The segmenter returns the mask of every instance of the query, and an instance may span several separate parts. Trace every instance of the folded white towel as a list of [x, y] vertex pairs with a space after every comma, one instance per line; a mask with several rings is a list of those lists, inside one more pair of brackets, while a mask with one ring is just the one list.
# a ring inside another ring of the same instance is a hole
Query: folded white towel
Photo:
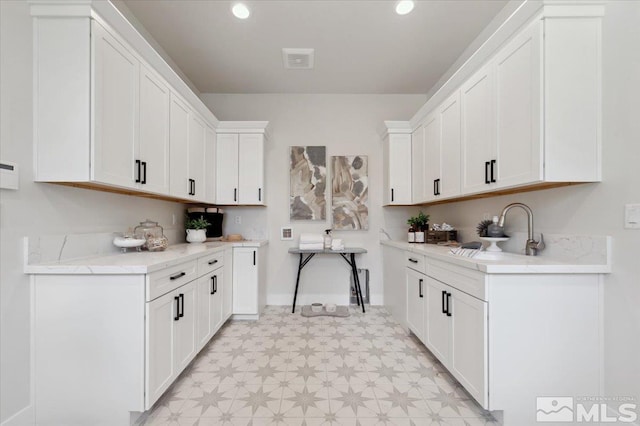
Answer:
[[306, 233], [302, 233], [300, 236], [300, 244], [307, 243], [319, 243], [323, 244], [324, 240], [323, 236], [320, 234]]
[[299, 249], [304, 250], [322, 250], [325, 248], [324, 247], [323, 243], [300, 243], [299, 245]]

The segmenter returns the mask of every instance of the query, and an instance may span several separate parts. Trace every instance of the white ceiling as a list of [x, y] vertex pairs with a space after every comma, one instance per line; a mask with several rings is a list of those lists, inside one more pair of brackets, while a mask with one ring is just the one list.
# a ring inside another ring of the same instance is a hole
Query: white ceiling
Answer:
[[[427, 93], [470, 44], [506, 4], [508, 0], [430, 0], [418, 1], [412, 13], [401, 17], [394, 12], [395, 1], [381, 0], [260, 0], [246, 1], [252, 13], [249, 19], [242, 21], [234, 18], [230, 11], [234, 2], [206, 0], [124, 0], [125, 4], [145, 28], [202, 93]], [[315, 48], [315, 68], [311, 70], [289, 70], [283, 68], [281, 48]]]

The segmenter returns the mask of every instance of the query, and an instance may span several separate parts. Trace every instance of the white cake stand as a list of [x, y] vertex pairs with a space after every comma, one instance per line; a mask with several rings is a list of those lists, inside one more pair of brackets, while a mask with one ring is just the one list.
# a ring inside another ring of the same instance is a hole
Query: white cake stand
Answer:
[[502, 252], [502, 249], [496, 244], [499, 242], [509, 241], [510, 237], [478, 237], [482, 240], [485, 241], [490, 242], [490, 244], [485, 250], [486, 252], [490, 252], [495, 253]]

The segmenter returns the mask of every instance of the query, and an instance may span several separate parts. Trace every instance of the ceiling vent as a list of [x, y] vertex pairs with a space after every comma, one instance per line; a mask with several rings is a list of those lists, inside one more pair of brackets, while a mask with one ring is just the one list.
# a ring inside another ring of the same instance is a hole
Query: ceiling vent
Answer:
[[314, 49], [310, 48], [282, 48], [283, 61], [285, 69], [313, 69], [314, 65]]

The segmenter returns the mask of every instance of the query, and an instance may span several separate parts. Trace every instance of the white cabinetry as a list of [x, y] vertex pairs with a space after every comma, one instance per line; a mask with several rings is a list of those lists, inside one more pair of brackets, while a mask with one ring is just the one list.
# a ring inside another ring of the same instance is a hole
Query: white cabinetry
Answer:
[[414, 270], [407, 268], [406, 274], [407, 298], [407, 316], [406, 320], [410, 330], [420, 339], [424, 341], [424, 284], [426, 276]]
[[265, 205], [264, 168], [264, 147], [268, 122], [245, 122], [241, 128], [239, 122], [223, 122], [217, 131], [216, 166], [217, 204], [228, 205]]
[[139, 122], [139, 152], [136, 158], [136, 181], [139, 181], [140, 187], [147, 191], [159, 194], [169, 194], [169, 188], [170, 118], [170, 92], [165, 82], [146, 66], [142, 65], [140, 71]]
[[97, 182], [111, 184], [123, 187], [133, 188], [139, 180], [135, 175], [134, 163], [137, 153], [138, 105], [139, 75], [140, 63], [129, 50], [95, 21], [92, 21], [92, 73], [94, 108], [92, 112], [94, 125], [92, 159], [92, 180]]
[[411, 163], [412, 152], [411, 139], [411, 131], [410, 127], [401, 125], [400, 122], [385, 122], [386, 127], [384, 141], [383, 159], [384, 163], [383, 168], [384, 190], [383, 201], [384, 205], [404, 205], [411, 204], [412, 200], [412, 193], [411, 182], [412, 178]]
[[450, 332], [449, 319], [446, 315], [447, 291], [447, 286], [432, 278], [428, 277], [426, 281], [426, 289], [425, 291], [427, 300], [425, 311], [425, 332], [424, 343], [439, 360], [448, 360], [450, 352]]
[[217, 188], [216, 177], [216, 165], [217, 163], [216, 158], [217, 154], [216, 149], [216, 132], [208, 125], [205, 130], [205, 189], [206, 193], [205, 198], [205, 202], [214, 204], [216, 201], [216, 192]]
[[233, 252], [233, 314], [237, 316], [248, 318], [257, 318], [266, 304], [266, 295], [264, 290], [265, 280], [263, 275], [265, 267], [263, 258], [265, 250], [261, 250], [253, 247], [234, 247]]
[[199, 278], [197, 283], [198, 303], [197, 345], [199, 351], [207, 343], [223, 323], [223, 308], [222, 304], [224, 293], [223, 287], [224, 279], [224, 273], [222, 265], [216, 270]]
[[203, 120], [197, 116], [195, 112], [191, 110], [189, 125], [188, 165], [188, 173], [190, 184], [190, 195], [196, 200], [205, 200], [206, 195], [205, 166], [206, 155], [205, 134], [206, 126]]

